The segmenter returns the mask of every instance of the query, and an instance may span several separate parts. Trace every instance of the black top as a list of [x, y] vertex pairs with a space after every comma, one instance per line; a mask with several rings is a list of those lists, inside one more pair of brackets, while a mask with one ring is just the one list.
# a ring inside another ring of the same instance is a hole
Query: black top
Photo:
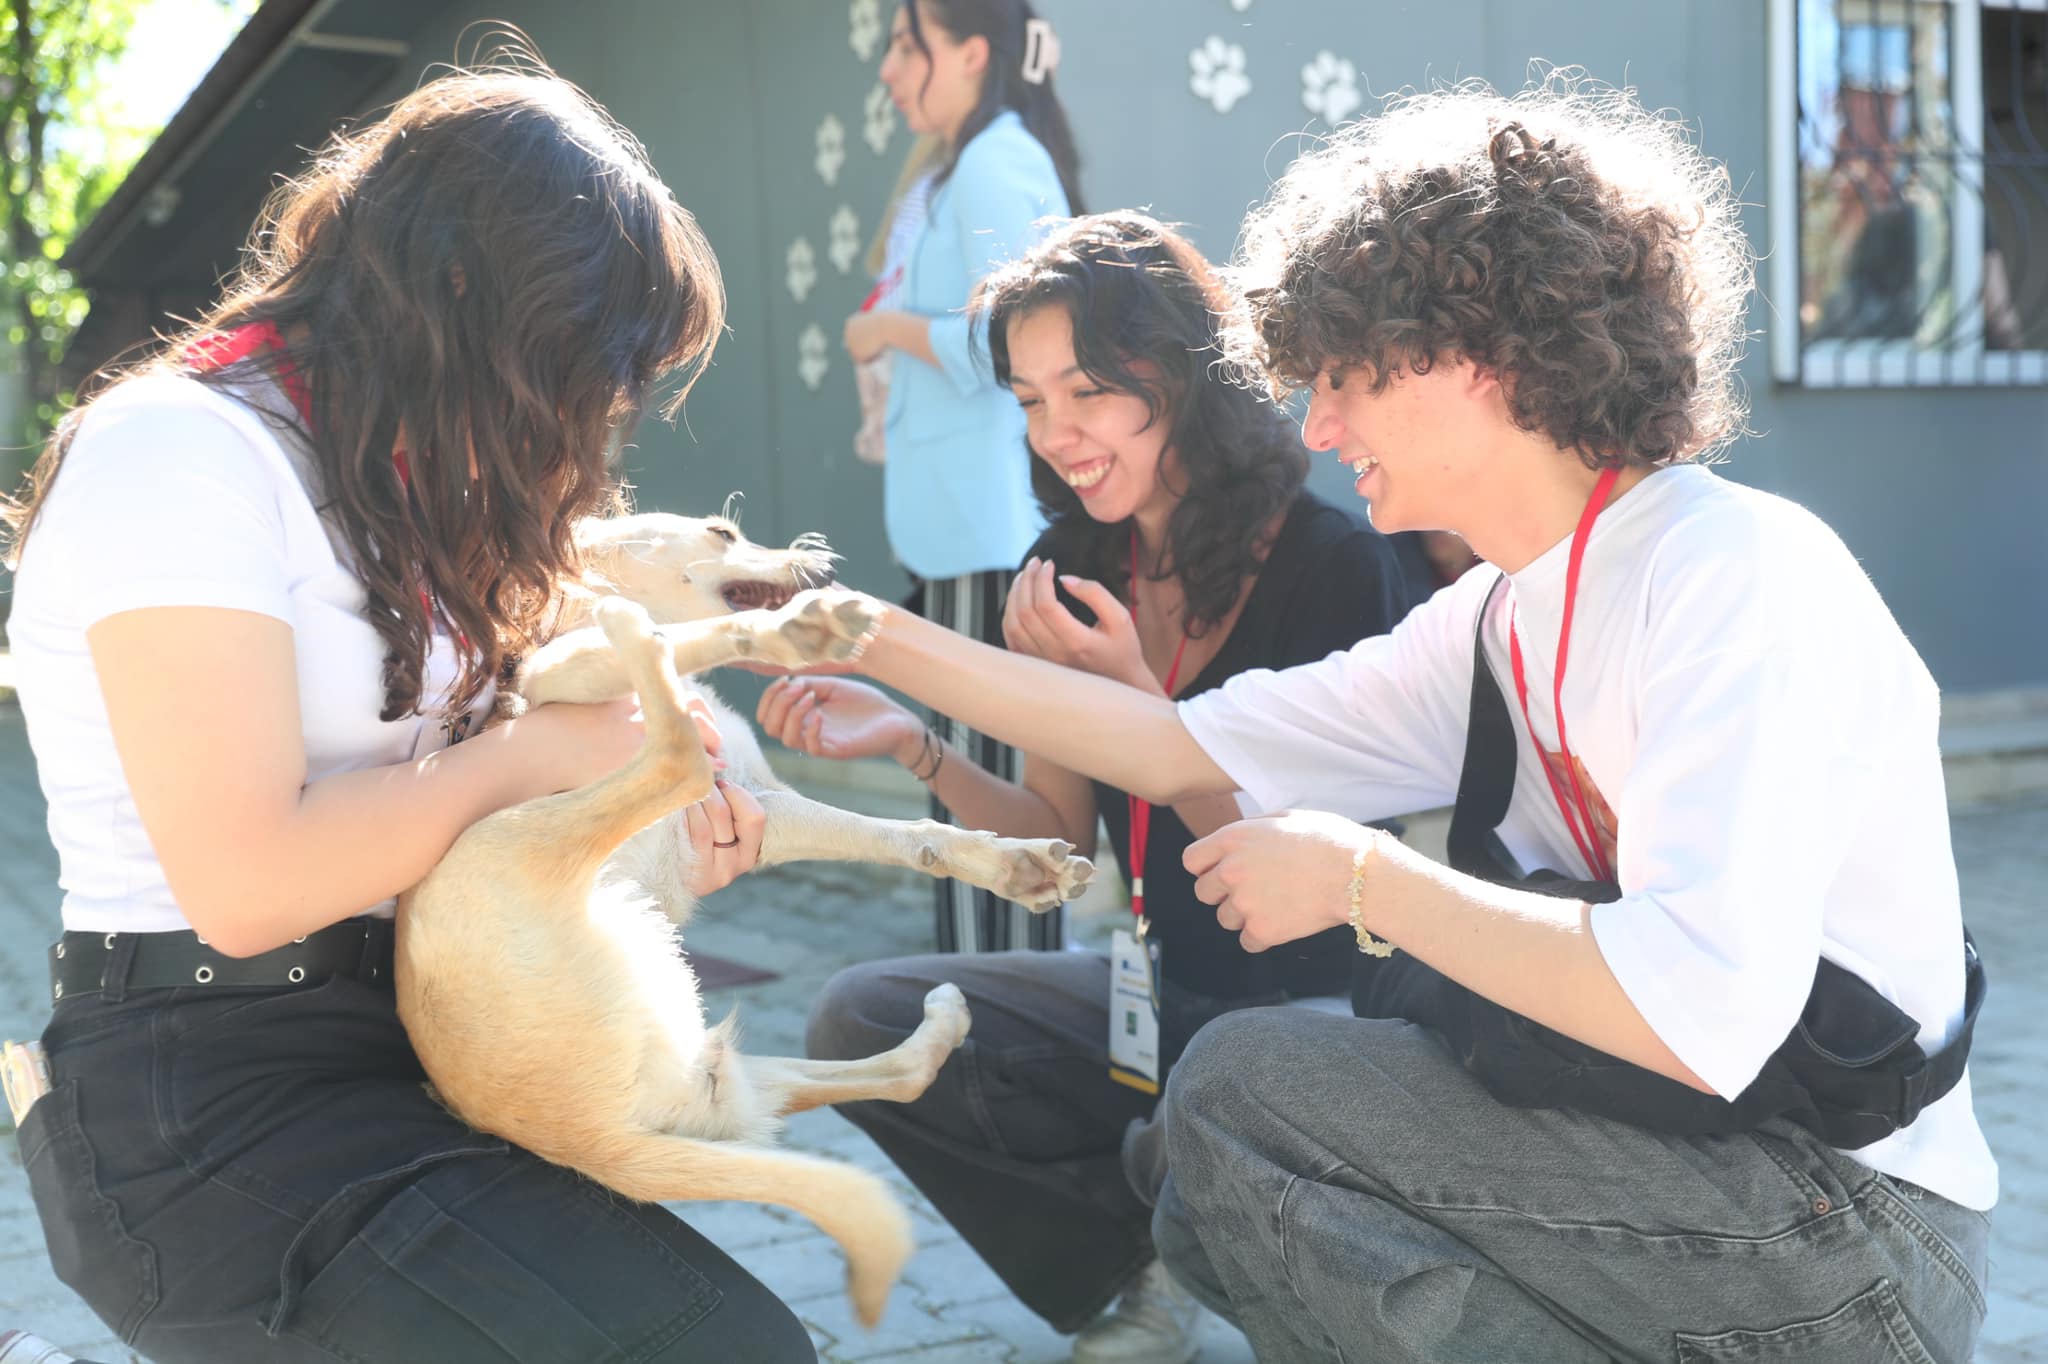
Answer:
[[[1210, 664], [1176, 693], [1179, 700], [1214, 688], [1242, 671], [1288, 667], [1317, 660], [1392, 628], [1408, 609], [1407, 588], [1392, 544], [1357, 517], [1304, 490], [1298, 493], [1231, 632]], [[1244, 953], [1235, 934], [1218, 925], [1214, 910], [1197, 900], [1181, 858], [1194, 837], [1171, 807], [1154, 808], [1145, 867], [1147, 911], [1161, 948], [1164, 980], [1191, 993], [1216, 999], [1243, 999], [1274, 995], [1343, 994], [1349, 987], [1356, 942], [1350, 928], [1339, 928], [1257, 954]], [[1096, 781], [1094, 792], [1120, 865], [1129, 867], [1129, 794]], [[1061, 527], [1058, 523], [1044, 533], [1028, 554], [1060, 563]], [[1081, 620], [1092, 622], [1093, 614], [1062, 591], [1062, 600]]]

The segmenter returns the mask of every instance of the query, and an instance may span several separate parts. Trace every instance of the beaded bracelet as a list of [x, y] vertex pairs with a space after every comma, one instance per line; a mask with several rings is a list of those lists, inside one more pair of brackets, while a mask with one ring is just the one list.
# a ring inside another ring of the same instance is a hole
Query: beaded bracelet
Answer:
[[1349, 886], [1349, 910], [1348, 921], [1356, 935], [1358, 947], [1361, 952], [1379, 958], [1390, 957], [1396, 949], [1391, 942], [1374, 936], [1364, 925], [1362, 915], [1363, 882], [1369, 850], [1360, 850], [1354, 856]]

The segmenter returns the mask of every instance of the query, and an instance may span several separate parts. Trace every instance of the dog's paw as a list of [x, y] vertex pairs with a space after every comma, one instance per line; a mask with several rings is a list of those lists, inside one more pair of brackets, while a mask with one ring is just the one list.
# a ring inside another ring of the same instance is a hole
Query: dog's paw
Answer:
[[632, 692], [624, 664], [603, 627], [593, 625], [563, 634], [546, 644], [522, 663], [514, 680], [514, 690], [531, 706], [560, 702], [592, 703], [616, 699]]
[[948, 1053], [956, 1049], [966, 1037], [971, 1025], [971, 1016], [963, 994], [955, 984], [944, 982], [934, 987], [925, 997], [924, 1006], [925, 1024]]
[[637, 603], [620, 596], [608, 596], [598, 601], [593, 612], [595, 621], [615, 648], [624, 648], [653, 634], [652, 620], [647, 611]]
[[1094, 866], [1088, 859], [1075, 855], [1072, 845], [1058, 839], [1012, 839], [976, 832], [963, 856], [956, 858], [954, 876], [1042, 914], [1078, 896], [1093, 876]]
[[801, 593], [777, 612], [776, 634], [794, 652], [796, 665], [850, 662], [856, 660], [880, 622], [880, 615], [863, 597], [838, 589], [820, 589]]

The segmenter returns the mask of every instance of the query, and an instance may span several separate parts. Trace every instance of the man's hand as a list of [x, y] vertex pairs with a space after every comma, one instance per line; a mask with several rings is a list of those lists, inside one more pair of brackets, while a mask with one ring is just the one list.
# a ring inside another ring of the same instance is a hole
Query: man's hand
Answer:
[[1226, 826], [1188, 847], [1182, 861], [1195, 880], [1196, 898], [1216, 908], [1218, 922], [1224, 929], [1238, 932], [1244, 950], [1256, 953], [1348, 922], [1350, 881], [1355, 854], [1374, 847], [1378, 833], [1334, 814], [1292, 811], [1246, 819]]

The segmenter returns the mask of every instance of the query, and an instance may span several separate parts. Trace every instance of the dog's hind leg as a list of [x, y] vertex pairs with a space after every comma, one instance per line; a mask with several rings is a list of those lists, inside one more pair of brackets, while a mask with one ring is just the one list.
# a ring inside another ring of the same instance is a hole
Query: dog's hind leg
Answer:
[[577, 1165], [584, 1173], [629, 1198], [644, 1202], [691, 1200], [734, 1200], [775, 1204], [806, 1216], [841, 1245], [848, 1259], [848, 1292], [860, 1321], [873, 1327], [914, 1246], [909, 1218], [882, 1180], [856, 1167], [793, 1152], [738, 1143], [705, 1141], [671, 1133], [632, 1131], [614, 1134]]
[[1042, 912], [1075, 898], [1092, 877], [1093, 864], [1073, 854], [1071, 845], [1057, 839], [1012, 839], [929, 820], [889, 820], [843, 810], [786, 790], [756, 791], [767, 818], [759, 866], [806, 860], [825, 860], [899, 866], [963, 881]]
[[520, 807], [512, 816], [534, 821], [539, 834], [525, 841], [533, 871], [568, 886], [584, 883], [624, 841], [663, 816], [706, 797], [714, 787], [715, 771], [683, 698], [680, 683], [670, 664], [671, 646], [656, 633], [645, 610], [623, 599], [612, 597], [600, 603], [596, 613], [616, 666], [640, 699], [646, 734], [642, 749], [620, 769], [589, 785]]
[[910, 1036], [887, 1052], [860, 1060], [834, 1061], [747, 1056], [747, 1076], [764, 1108], [778, 1116], [833, 1104], [873, 1100], [906, 1103], [921, 1097], [968, 1031], [971, 1018], [964, 998], [956, 985], [943, 982], [926, 994], [924, 1019]]

